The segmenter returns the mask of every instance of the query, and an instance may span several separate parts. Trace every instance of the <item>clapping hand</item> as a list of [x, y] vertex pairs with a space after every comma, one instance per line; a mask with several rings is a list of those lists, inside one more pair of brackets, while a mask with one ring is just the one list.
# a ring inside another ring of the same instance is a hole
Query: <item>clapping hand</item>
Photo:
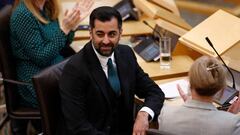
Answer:
[[90, 10], [94, 3], [94, 0], [79, 0], [79, 4], [78, 4], [77, 8], [79, 8], [81, 13], [80, 18], [78, 21], [77, 25], [71, 30], [75, 31], [77, 28], [80, 22], [86, 18], [90, 13], [91, 10]]
[[93, 0], [81, 0], [77, 2], [76, 3], [74, 7], [71, 11], [67, 10], [65, 11], [64, 16], [62, 22], [61, 28], [63, 32], [67, 35], [71, 30], [74, 31], [75, 31], [79, 24], [89, 13], [89, 11], [93, 4], [94, 3]]
[[81, 20], [82, 20], [88, 16], [90, 12], [90, 8], [93, 6], [94, 2], [94, 0], [80, 0], [79, 5], [82, 5], [80, 6], [79, 7], [81, 11]]
[[177, 88], [180, 95], [184, 102], [188, 101], [186, 100], [190, 98], [187, 94], [186, 95], [182, 89], [179, 84], [177, 84]]

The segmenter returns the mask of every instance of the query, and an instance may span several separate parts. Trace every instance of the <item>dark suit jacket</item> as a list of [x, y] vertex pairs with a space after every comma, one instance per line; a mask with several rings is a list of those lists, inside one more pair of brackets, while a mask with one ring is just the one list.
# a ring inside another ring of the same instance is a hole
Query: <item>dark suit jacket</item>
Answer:
[[[71, 58], [64, 68], [62, 76], [60, 80], [60, 91], [63, 115], [68, 129], [67, 135], [86, 135], [109, 134], [111, 127], [110, 123], [113, 118], [111, 117], [113, 112], [111, 98], [108, 91], [111, 88], [99, 61], [92, 47], [91, 42], [88, 42], [82, 50]], [[133, 114], [134, 94], [141, 98], [145, 98], [145, 105], [153, 110], [157, 117], [164, 102], [164, 95], [160, 88], [157, 86], [139, 66], [136, 60], [136, 58], [131, 48], [124, 45], [119, 45], [115, 50], [115, 59], [118, 71], [121, 86], [121, 90], [123, 110], [121, 114], [124, 122], [120, 124], [131, 133], [133, 124]]]

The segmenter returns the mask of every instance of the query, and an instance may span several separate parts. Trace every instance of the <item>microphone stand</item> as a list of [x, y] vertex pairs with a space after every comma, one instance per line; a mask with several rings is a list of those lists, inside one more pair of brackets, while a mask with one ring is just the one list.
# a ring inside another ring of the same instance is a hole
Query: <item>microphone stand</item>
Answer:
[[226, 67], [232, 78], [233, 83], [232, 86], [235, 90], [236, 89], [235, 84], [235, 79], [231, 71], [224, 61], [218, 53], [212, 43], [208, 37], [205, 37], [205, 38], [208, 43], [213, 49], [214, 51], [223, 63]]
[[154, 31], [152, 32], [157, 32], [161, 39], [161, 37], [164, 37], [164, 34], [156, 30], [150, 25], [149, 24], [149, 23], [144, 20], [143, 19], [143, 23], [149, 27]]

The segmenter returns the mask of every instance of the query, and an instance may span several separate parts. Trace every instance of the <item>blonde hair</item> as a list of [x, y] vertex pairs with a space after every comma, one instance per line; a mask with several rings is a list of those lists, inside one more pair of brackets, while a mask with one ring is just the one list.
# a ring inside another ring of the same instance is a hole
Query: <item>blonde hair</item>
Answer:
[[189, 78], [191, 91], [193, 88], [197, 93], [198, 94], [202, 96], [212, 96], [218, 92], [220, 90], [221, 90], [226, 87], [226, 76], [225, 71], [221, 63], [219, 63], [217, 59], [212, 57], [207, 56], [203, 56], [199, 58], [198, 58], [191, 67], [190, 71], [189, 72]]
[[[58, 0], [46, 0], [45, 7], [46, 14], [50, 19], [51, 20], [57, 20], [58, 17], [60, 12], [59, 4]], [[47, 24], [49, 21], [41, 15], [40, 11], [39, 10], [39, 9], [35, 3], [36, 3], [35, 0], [23, 0], [23, 1], [26, 6], [38, 20], [42, 23]], [[17, 6], [20, 1], [21, 0], [16, 0], [14, 4], [14, 6]]]

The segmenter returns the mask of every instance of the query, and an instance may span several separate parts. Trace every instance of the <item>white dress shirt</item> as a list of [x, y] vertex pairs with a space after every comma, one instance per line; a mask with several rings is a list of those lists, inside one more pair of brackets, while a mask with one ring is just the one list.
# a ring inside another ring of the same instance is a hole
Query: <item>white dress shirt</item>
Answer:
[[[110, 55], [112, 56], [103, 56], [98, 53], [95, 48], [93, 44], [92, 45], [93, 49], [99, 60], [103, 70], [107, 78], [108, 78], [108, 68], [107, 63], [109, 58], [113, 59], [112, 60], [113, 65], [116, 70], [118, 70], [116, 64], [114, 56], [114, 52]], [[152, 120], [154, 116], [154, 112], [148, 107], [145, 106], [141, 108], [140, 111], [142, 111], [146, 112], [151, 116], [151, 120]]]

